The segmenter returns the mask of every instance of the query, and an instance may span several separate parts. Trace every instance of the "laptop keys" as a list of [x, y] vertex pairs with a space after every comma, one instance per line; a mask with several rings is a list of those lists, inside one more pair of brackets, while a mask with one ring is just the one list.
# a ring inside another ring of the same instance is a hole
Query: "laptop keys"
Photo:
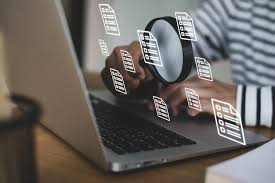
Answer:
[[192, 140], [175, 133], [164, 128], [149, 122], [135, 115], [127, 113], [123, 113], [122, 109], [107, 103], [102, 100], [98, 99], [92, 98], [92, 100], [97, 102], [92, 102], [97, 120], [99, 128], [100, 134], [102, 136], [103, 144], [108, 148], [120, 155], [129, 153], [133, 153], [143, 151], [149, 151], [157, 149], [165, 149], [171, 147], [177, 147], [189, 145], [196, 144], [196, 142]]

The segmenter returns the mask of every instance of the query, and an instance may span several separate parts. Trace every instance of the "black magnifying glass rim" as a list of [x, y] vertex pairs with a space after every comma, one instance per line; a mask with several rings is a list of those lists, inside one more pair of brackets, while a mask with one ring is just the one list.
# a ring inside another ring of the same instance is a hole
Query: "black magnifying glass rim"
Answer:
[[177, 80], [170, 82], [165, 80], [158, 72], [156, 68], [157, 66], [149, 64], [146, 64], [150, 71], [152, 75], [165, 85], [177, 83], [183, 81], [188, 77], [191, 72], [193, 63], [194, 56], [193, 51], [192, 42], [188, 40], [182, 40], [179, 35], [178, 32], [178, 28], [176, 19], [173, 17], [168, 16], [166, 17], [162, 17], [151, 20], [146, 27], [145, 30], [151, 32], [151, 30], [154, 24], [155, 23], [159, 20], [163, 20], [169, 23], [174, 29], [178, 36], [181, 43], [182, 49], [183, 61], [181, 73], [177, 79]]

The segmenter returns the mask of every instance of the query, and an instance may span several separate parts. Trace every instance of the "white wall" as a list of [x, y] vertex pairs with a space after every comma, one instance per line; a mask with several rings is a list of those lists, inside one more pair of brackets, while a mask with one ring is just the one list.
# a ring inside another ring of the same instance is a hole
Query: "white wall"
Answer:
[[[87, 2], [86, 17], [86, 33], [84, 51], [84, 56], [85, 68], [92, 71], [100, 71], [104, 66], [105, 58], [101, 55], [97, 40], [98, 39], [103, 39], [108, 43], [109, 51], [110, 53], [116, 45], [128, 44], [133, 41], [137, 39], [137, 29], [144, 29], [147, 23], [154, 18], [164, 16], [174, 16], [174, 11], [184, 11], [188, 12], [198, 6], [198, 4], [203, 0], [90, 0]], [[98, 5], [98, 4], [102, 3], [107, 3], [111, 5], [115, 11], [117, 17], [120, 30], [121, 36], [112, 36], [106, 35], [102, 21]]]

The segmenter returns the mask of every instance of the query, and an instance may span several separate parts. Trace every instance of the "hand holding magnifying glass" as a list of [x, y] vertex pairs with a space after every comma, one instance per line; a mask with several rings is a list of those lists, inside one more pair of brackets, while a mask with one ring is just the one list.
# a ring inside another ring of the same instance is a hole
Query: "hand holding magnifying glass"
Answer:
[[[140, 88], [142, 83], [146, 83], [151, 81], [155, 79], [154, 78], [149, 70], [147, 66], [142, 64], [143, 56], [142, 51], [140, 47], [140, 43], [138, 41], [134, 41], [129, 45], [116, 47], [111, 54], [106, 60], [105, 68], [103, 70], [101, 74], [104, 82], [106, 86], [112, 93], [116, 95], [120, 95], [120, 93], [116, 92], [114, 88], [113, 82], [110, 73], [110, 68], [112, 68], [118, 70], [122, 76], [124, 80], [127, 90], [128, 94], [130, 94], [139, 88]], [[121, 50], [125, 50], [131, 54], [134, 66], [135, 66], [135, 73], [132, 73], [125, 70], [123, 62], [121, 55]]]
[[[147, 26], [145, 30], [151, 32], [154, 36], [158, 43], [159, 51], [161, 56], [162, 66], [158, 66], [153, 64], [145, 64], [143, 58], [144, 54], [139, 42], [135, 41], [128, 46], [124, 46], [116, 47], [110, 56], [106, 59], [106, 66], [102, 73], [103, 79], [106, 85], [114, 94], [119, 95], [114, 89], [111, 77], [109, 71], [110, 68], [116, 69], [120, 72], [123, 77], [126, 86], [129, 93], [140, 87], [141, 83], [147, 82], [155, 79], [167, 85], [185, 80], [187, 78], [191, 71], [193, 59], [193, 53], [191, 41], [186, 41], [181, 40], [178, 34], [177, 27], [176, 19], [172, 17], [164, 17], [152, 20]], [[122, 50], [126, 50], [131, 54], [136, 71], [136, 73], [131, 73], [127, 72], [124, 68], [123, 63], [120, 52]]]

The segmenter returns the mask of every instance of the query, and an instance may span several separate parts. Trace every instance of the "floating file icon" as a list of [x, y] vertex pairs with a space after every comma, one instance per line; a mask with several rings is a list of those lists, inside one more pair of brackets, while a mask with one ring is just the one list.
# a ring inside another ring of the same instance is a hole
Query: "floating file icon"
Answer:
[[105, 41], [101, 39], [98, 39], [99, 47], [100, 45], [101, 54], [104, 56], [109, 56], [109, 53], [107, 43], [105, 43]]
[[138, 30], [137, 32], [138, 34], [139, 40], [143, 55], [144, 58], [144, 62], [148, 64], [162, 67], [163, 66], [161, 57], [159, 49], [158, 41], [157, 40], [151, 32], [147, 31]]
[[135, 67], [133, 61], [131, 54], [127, 51], [125, 50], [120, 50], [122, 59], [124, 66], [125, 70], [129, 72], [136, 73]]
[[200, 99], [198, 95], [194, 90], [189, 88], [185, 88], [185, 91], [188, 104], [189, 107], [196, 110], [201, 111], [201, 108]]
[[195, 58], [196, 65], [198, 76], [199, 78], [204, 80], [213, 81], [213, 78], [210, 64], [205, 60], [207, 59], [196, 57]]
[[175, 12], [175, 15], [177, 22], [178, 29], [180, 37], [183, 40], [197, 41], [197, 39], [194, 25], [193, 20], [189, 14], [185, 12]]
[[114, 87], [116, 91], [121, 93], [127, 95], [127, 93], [123, 78], [119, 71], [115, 69], [110, 68], [110, 71], [112, 78], [114, 86]]
[[241, 118], [239, 113], [234, 108], [231, 104], [227, 103], [214, 99], [211, 100], [215, 118], [218, 133], [220, 136], [228, 139], [243, 145], [246, 145], [246, 142], [244, 134], [243, 129]]
[[170, 121], [170, 118], [167, 105], [166, 104], [161, 98], [154, 96], [153, 95], [153, 99], [155, 107], [157, 114], [158, 117], [163, 119], [167, 121]]
[[99, 6], [102, 18], [106, 33], [107, 34], [113, 35], [120, 36], [120, 32], [118, 24], [116, 17], [115, 12], [112, 7], [108, 4], [99, 4]]

